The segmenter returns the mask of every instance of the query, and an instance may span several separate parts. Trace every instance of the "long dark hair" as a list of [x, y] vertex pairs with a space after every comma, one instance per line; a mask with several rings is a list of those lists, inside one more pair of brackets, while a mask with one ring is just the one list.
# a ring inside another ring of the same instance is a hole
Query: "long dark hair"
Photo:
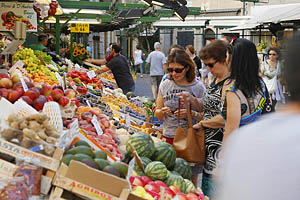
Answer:
[[[167, 63], [178, 63], [186, 68], [188, 67], [189, 68], [186, 73], [186, 78], [189, 83], [193, 82], [195, 79], [195, 64], [191, 59], [189, 55], [184, 51], [186, 50], [178, 49], [174, 49], [171, 53], [167, 58]], [[169, 73], [169, 78], [172, 79], [171, 73], [170, 75]]]
[[235, 81], [235, 88], [241, 90], [247, 97], [252, 96], [256, 94], [259, 88], [261, 88], [260, 79], [258, 74], [259, 72], [259, 59], [258, 59], [256, 47], [253, 42], [246, 39], [239, 38], [232, 41], [232, 52], [231, 73], [229, 79]]

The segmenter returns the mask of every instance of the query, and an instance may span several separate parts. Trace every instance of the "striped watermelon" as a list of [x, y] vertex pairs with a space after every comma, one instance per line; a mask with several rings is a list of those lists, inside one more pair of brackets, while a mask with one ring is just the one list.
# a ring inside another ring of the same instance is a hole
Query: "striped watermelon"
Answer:
[[129, 144], [129, 143], [134, 147], [137, 152], [139, 156], [151, 158], [155, 150], [154, 145], [154, 143], [150, 135], [149, 135], [145, 133], [139, 132], [130, 136], [130, 137], [126, 145], [126, 150], [127, 152], [131, 152], [131, 150]]
[[168, 171], [166, 167], [162, 162], [158, 161], [155, 161], [151, 162], [146, 166], [145, 171], [146, 176], [147, 176], [153, 180], [163, 180], [167, 177], [168, 173]]
[[180, 176], [170, 173], [170, 174], [164, 181], [168, 186], [172, 186], [171, 185], [175, 186], [179, 189], [180, 189], [181, 192], [185, 193], [186, 191], [186, 185], [184, 179]]
[[168, 169], [172, 168], [175, 162], [176, 156], [176, 152], [172, 145], [168, 144], [170, 143], [162, 142], [157, 142], [159, 143], [155, 143], [155, 151], [153, 155], [152, 156], [152, 160], [155, 161], [160, 161], [165, 164], [165, 165]]
[[173, 170], [179, 173], [183, 178], [187, 179], [191, 179], [192, 175], [192, 170], [188, 162], [181, 158], [176, 158], [174, 168]]
[[[139, 176], [143, 176], [145, 175], [140, 168], [137, 163], [136, 161], [134, 165], [134, 170]], [[149, 158], [145, 157], [141, 157], [141, 161], [145, 171], [146, 166], [151, 162], [152, 162]]]
[[184, 179], [186, 186], [186, 193], [188, 193], [192, 191], [196, 190], [196, 188], [193, 183], [189, 180], [188, 179]]

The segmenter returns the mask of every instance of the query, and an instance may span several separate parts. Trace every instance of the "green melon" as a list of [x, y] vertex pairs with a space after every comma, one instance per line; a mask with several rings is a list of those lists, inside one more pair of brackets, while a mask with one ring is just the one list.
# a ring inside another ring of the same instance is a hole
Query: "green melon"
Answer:
[[184, 179], [186, 187], [186, 193], [188, 193], [195, 190], [196, 188], [193, 183], [189, 180], [188, 179]]
[[173, 170], [180, 174], [183, 178], [187, 179], [191, 179], [192, 175], [192, 170], [188, 162], [181, 158], [176, 158], [174, 168]]
[[184, 179], [182, 177], [171, 173], [164, 181], [168, 186], [172, 186], [171, 185], [175, 186], [179, 189], [180, 189], [181, 192], [185, 193], [186, 191], [186, 185]]
[[126, 148], [127, 152], [131, 152], [131, 150], [129, 144], [130, 143], [135, 149], [139, 156], [151, 158], [155, 150], [154, 145], [154, 143], [150, 135], [149, 135], [145, 133], [139, 132], [130, 136], [130, 137], [126, 145]]
[[155, 143], [155, 151], [153, 155], [152, 156], [152, 160], [155, 161], [160, 161], [165, 164], [168, 169], [171, 169], [175, 163], [176, 156], [176, 152], [172, 145], [168, 144], [170, 143], [162, 142], [157, 142], [159, 143]]
[[[136, 161], [134, 165], [134, 170], [139, 176], [143, 176], [145, 175], [140, 168], [137, 163]], [[149, 158], [145, 157], [140, 157], [141, 159], [142, 164], [144, 168], [145, 171], [146, 166], [151, 162], [152, 162]]]
[[146, 166], [145, 171], [146, 176], [147, 176], [153, 180], [163, 180], [167, 178], [168, 172], [167, 168], [166, 167], [162, 162], [158, 161], [155, 161], [151, 162]]

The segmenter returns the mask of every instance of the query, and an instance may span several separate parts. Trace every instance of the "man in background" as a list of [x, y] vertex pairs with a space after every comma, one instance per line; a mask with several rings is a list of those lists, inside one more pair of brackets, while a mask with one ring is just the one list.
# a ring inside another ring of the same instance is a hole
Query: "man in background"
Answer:
[[38, 37], [38, 43], [33, 44], [29, 45], [28, 44], [28, 48], [30, 48], [34, 50], [38, 50], [46, 52], [49, 51], [47, 47], [48, 39], [48, 35], [46, 34], [40, 34]]
[[150, 65], [150, 80], [153, 98], [156, 99], [157, 97], [158, 89], [163, 76], [166, 71], [167, 66], [166, 63], [166, 56], [161, 51], [161, 45], [159, 42], [155, 42], [154, 47], [155, 50], [149, 54], [146, 60], [146, 73], [148, 73], [148, 68], [150, 63], [151, 67]]

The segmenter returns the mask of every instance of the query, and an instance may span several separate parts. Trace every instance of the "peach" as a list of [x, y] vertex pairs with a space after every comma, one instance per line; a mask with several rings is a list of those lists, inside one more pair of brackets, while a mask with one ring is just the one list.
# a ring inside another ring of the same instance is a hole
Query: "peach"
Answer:
[[1, 88], [0, 90], [1, 92], [1, 96], [5, 98], [9, 97], [8, 96], [9, 90], [5, 88]]
[[32, 82], [26, 81], [25, 81], [28, 88], [30, 88], [34, 87], [34, 84]]
[[42, 88], [40, 87], [36, 87], [36, 86], [30, 89], [37, 91], [39, 95], [42, 95], [44, 92]]
[[76, 103], [75, 104], [78, 108], [79, 104], [79, 100], [75, 97], [70, 100]]
[[45, 83], [42, 85], [42, 88], [44, 92], [43, 94], [47, 96], [50, 96], [52, 91], [52, 87], [49, 85]]
[[6, 89], [12, 88], [13, 84], [13, 82], [8, 78], [2, 78], [0, 81], [0, 88], [8, 88]]
[[41, 96], [34, 100], [33, 105], [34, 108], [38, 111], [42, 110], [45, 103], [47, 102], [47, 98], [45, 96], [41, 95]]
[[8, 73], [5, 72], [1, 72], [0, 75], [0, 79], [5, 78], [9, 78], [9, 77]]
[[20, 78], [19, 78], [18, 74], [14, 74], [11, 78], [12, 82], [15, 83], [20, 82]]
[[76, 96], [76, 94], [74, 90], [72, 89], [67, 89], [67, 91], [66, 89], [64, 93], [65, 95], [65, 96], [69, 97], [71, 99]]
[[62, 90], [57, 88], [58, 89], [54, 89], [51, 93], [52, 98], [56, 101], [58, 101], [64, 94]]
[[176, 199], [177, 198], [179, 200], [188, 200], [185, 194], [184, 194], [180, 192], [179, 193], [175, 193], [177, 194], [173, 197]]
[[58, 103], [62, 106], [65, 107], [67, 104], [68, 106], [68, 104], [70, 101], [68, 97], [64, 96], [63, 96], [59, 99]]
[[33, 102], [31, 98], [27, 96], [23, 96], [21, 97], [27, 104], [32, 105], [33, 103]]
[[198, 200], [198, 196], [196, 194], [192, 193], [188, 193], [186, 196], [188, 200]]
[[52, 96], [47, 96], [45, 97], [49, 100], [47, 101], [53, 101], [53, 100]]
[[14, 90], [11, 90], [8, 94], [8, 95], [7, 99], [12, 103], [14, 103], [20, 96], [19, 92]]
[[29, 96], [33, 101], [39, 97], [39, 93], [36, 91], [32, 89], [30, 89], [26, 92], [25, 92], [24, 96]]

